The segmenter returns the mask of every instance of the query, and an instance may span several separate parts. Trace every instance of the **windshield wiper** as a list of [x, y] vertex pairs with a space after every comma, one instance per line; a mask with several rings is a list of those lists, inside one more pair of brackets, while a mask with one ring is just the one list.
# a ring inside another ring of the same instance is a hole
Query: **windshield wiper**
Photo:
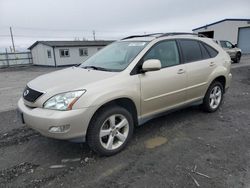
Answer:
[[81, 68], [87, 69], [91, 69], [105, 71], [110, 71], [110, 70], [102, 67], [92, 66], [85, 66]]

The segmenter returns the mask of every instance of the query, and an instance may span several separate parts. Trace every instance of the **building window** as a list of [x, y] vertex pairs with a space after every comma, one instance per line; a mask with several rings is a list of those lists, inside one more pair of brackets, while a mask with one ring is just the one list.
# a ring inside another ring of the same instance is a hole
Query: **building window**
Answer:
[[51, 50], [47, 50], [47, 54], [48, 58], [51, 58]]
[[60, 52], [60, 57], [69, 57], [70, 56], [69, 51], [69, 49], [61, 49], [59, 50]]
[[79, 51], [79, 55], [82, 56], [88, 56], [88, 49], [86, 48], [80, 48]]

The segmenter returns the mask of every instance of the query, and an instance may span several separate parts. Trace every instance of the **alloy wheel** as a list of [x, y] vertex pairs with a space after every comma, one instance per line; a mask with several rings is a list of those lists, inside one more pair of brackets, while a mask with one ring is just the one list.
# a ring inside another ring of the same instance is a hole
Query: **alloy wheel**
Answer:
[[222, 97], [222, 91], [220, 87], [219, 86], [215, 86], [211, 91], [209, 99], [209, 103], [211, 108], [214, 109], [218, 108], [219, 104], [220, 105]]
[[103, 147], [108, 150], [114, 150], [120, 147], [126, 140], [128, 136], [129, 132], [129, 123], [125, 116], [124, 116], [120, 114], [115, 114], [113, 115], [112, 115], [105, 120], [101, 127], [99, 135], [100, 142]]

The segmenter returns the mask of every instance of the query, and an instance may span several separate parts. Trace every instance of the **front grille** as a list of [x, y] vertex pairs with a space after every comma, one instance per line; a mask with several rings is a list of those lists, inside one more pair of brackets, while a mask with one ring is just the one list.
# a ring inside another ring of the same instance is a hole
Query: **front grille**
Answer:
[[31, 102], [35, 102], [43, 93], [32, 89], [27, 86], [26, 87], [23, 93], [23, 98], [28, 101]]

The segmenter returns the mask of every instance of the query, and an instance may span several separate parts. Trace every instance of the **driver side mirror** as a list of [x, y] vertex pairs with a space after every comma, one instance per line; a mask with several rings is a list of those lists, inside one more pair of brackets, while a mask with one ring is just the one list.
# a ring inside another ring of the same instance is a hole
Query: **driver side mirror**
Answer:
[[234, 43], [233, 48], [237, 48], [237, 44], [235, 44]]
[[142, 68], [143, 72], [154, 71], [160, 70], [161, 68], [161, 64], [160, 60], [156, 59], [150, 59], [148, 60], [147, 60], [143, 63]]

